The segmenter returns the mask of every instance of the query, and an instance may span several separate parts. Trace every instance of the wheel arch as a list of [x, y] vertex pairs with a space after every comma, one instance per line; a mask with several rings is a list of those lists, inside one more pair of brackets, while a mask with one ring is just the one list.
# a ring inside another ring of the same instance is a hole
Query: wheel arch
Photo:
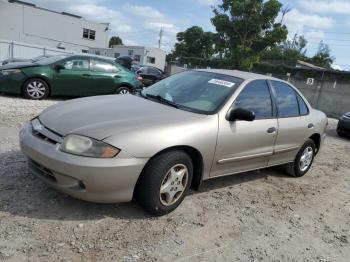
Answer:
[[45, 82], [47, 85], [49, 89], [49, 91], [48, 95], [50, 96], [52, 91], [52, 88], [48, 78], [44, 76], [40, 75], [32, 75], [28, 77], [23, 81], [21, 88], [21, 94], [24, 95], [24, 91], [25, 85], [29, 80], [34, 79], [39, 79]]
[[[151, 157], [145, 165], [139, 177], [135, 186], [136, 189], [143, 175], [143, 172], [147, 166], [150, 161], [157, 156], [166, 152], [173, 151], [182, 151], [188, 154], [192, 161], [193, 165], [193, 177], [191, 185], [191, 189], [198, 190], [198, 189], [202, 182], [203, 174], [203, 158], [201, 153], [195, 148], [191, 146], [184, 145], [180, 145], [176, 146], [172, 146], [164, 149], [158, 152]], [[135, 194], [135, 189], [134, 191], [134, 196]]]
[[314, 141], [313, 142], [315, 143], [316, 150], [316, 154], [317, 154], [320, 148], [321, 144], [321, 135], [319, 133], [315, 133], [308, 138]]

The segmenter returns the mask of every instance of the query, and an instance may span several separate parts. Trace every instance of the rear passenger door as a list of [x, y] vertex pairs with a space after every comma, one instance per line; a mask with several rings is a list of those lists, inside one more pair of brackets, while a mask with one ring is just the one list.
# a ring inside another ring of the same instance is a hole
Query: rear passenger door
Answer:
[[278, 115], [278, 132], [274, 147], [274, 154], [269, 162], [269, 165], [275, 165], [288, 162], [293, 161], [300, 148], [312, 134], [313, 123], [310, 120], [308, 107], [296, 90], [286, 83], [279, 81], [270, 81], [273, 91], [275, 97]]
[[90, 89], [90, 95], [110, 94], [115, 93], [121, 76], [120, 74], [120, 70], [114, 63], [98, 59], [91, 59], [92, 77], [92, 86]]

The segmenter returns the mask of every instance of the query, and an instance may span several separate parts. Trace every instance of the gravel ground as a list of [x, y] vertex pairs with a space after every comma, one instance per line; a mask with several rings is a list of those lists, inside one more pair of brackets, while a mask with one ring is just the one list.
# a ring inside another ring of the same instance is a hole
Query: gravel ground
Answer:
[[268, 169], [215, 179], [205, 183], [199, 192], [192, 192], [174, 213], [158, 218], [152, 218], [135, 203], [109, 205], [93, 204], [77, 200], [55, 191], [28, 173], [24, 156], [19, 152], [18, 139], [19, 129], [23, 122], [34, 116], [48, 106], [60, 100], [31, 101], [16, 97], [0, 96], [0, 260], [19, 261], [197, 261], [350, 261], [350, 140], [338, 138], [335, 132], [336, 121], [331, 118], [326, 142], [309, 173], [304, 178], [293, 178], [286, 176], [281, 168]]

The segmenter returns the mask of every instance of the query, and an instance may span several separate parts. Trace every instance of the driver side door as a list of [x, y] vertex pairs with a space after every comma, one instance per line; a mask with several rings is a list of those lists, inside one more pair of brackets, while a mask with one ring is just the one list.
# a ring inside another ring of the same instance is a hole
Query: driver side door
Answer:
[[219, 115], [219, 126], [217, 146], [212, 169], [210, 177], [220, 176], [266, 167], [270, 158], [273, 154], [273, 146], [276, 138], [278, 126], [274, 103], [271, 94], [270, 88], [266, 80], [254, 80], [246, 85], [237, 97], [232, 106], [234, 108], [242, 108], [250, 110], [255, 113], [255, 120], [251, 122], [238, 120], [234, 121], [227, 121], [224, 115]]

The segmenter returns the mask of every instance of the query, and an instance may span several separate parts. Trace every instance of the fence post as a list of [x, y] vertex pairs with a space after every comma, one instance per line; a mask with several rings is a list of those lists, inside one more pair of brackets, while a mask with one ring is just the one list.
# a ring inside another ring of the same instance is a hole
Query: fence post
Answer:
[[46, 47], [44, 47], [43, 50], [43, 54], [45, 57], [46, 53]]
[[10, 45], [10, 58], [13, 59], [14, 57], [14, 42], [11, 42]]

